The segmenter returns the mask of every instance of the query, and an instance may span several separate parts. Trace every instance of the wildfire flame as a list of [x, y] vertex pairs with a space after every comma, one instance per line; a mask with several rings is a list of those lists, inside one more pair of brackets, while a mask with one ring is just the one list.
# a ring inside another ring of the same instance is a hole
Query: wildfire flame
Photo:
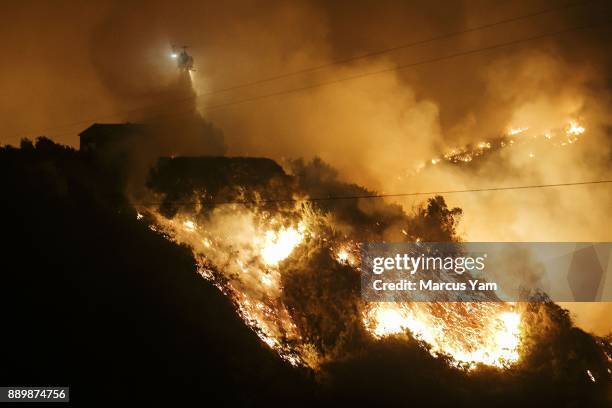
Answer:
[[256, 244], [260, 242], [261, 248], [260, 254], [266, 265], [276, 265], [281, 261], [288, 257], [297, 245], [301, 243], [304, 237], [304, 226], [301, 222], [297, 228], [292, 227], [282, 228], [278, 231], [270, 230], [266, 231], [262, 243], [257, 236], [256, 239]]
[[447, 354], [456, 365], [471, 368], [483, 364], [503, 368], [508, 367], [518, 361], [520, 340], [520, 314], [506, 304], [496, 303], [468, 303], [464, 304], [452, 303], [379, 303], [371, 305], [364, 315], [364, 323], [374, 336], [379, 338], [408, 331], [416, 338], [428, 344], [432, 355]]
[[511, 127], [508, 131], [508, 135], [510, 136], [514, 136], [522, 133], [528, 130], [530, 128], [526, 127]]
[[[170, 239], [190, 246], [199, 263], [201, 275], [212, 282], [225, 294], [233, 300], [240, 315], [265, 343], [291, 364], [318, 367], [321, 357], [313, 346], [304, 340], [282, 299], [282, 261], [290, 257], [299, 246], [308, 245], [318, 233], [317, 214], [307, 209], [301, 208], [287, 214], [272, 216], [269, 212], [232, 206], [216, 207], [207, 217], [199, 219], [192, 215], [178, 215], [172, 219], [165, 218], [154, 210], [147, 210], [156, 222], [151, 228], [163, 233]], [[512, 305], [500, 303], [370, 303], [363, 302], [361, 316], [356, 316], [373, 338], [379, 338], [408, 331], [414, 337], [428, 344], [431, 355], [448, 355], [457, 367], [472, 368], [479, 364], [501, 367], [508, 367], [519, 359], [521, 317]], [[359, 262], [359, 248], [357, 243], [346, 240], [342, 242], [329, 242], [330, 257], [340, 264], [356, 268]]]
[[286, 308], [280, 300], [281, 293], [279, 264], [288, 257], [310, 234], [308, 230], [306, 213], [302, 211], [294, 223], [278, 216], [274, 217], [267, 213], [229, 206], [225, 208], [215, 209], [207, 221], [196, 219], [193, 215], [185, 216], [180, 215], [170, 220], [152, 210], [147, 211], [155, 218], [156, 228], [174, 241], [187, 244], [192, 248], [200, 266], [199, 270], [201, 275], [212, 282], [225, 294], [233, 300], [241, 317], [253, 329], [263, 342], [275, 350], [285, 359], [295, 365], [299, 364], [314, 365], [305, 345], [296, 347], [288, 345], [300, 344], [300, 338]]
[[570, 121], [567, 131], [568, 135], [572, 135], [577, 136], [582, 134], [585, 132], [585, 128], [577, 123], [576, 121]]
[[[454, 148], [441, 156], [430, 159], [428, 163], [432, 165], [437, 165], [443, 160], [449, 163], [468, 163], [476, 158], [484, 155], [494, 149], [504, 149], [510, 147], [521, 145], [531, 146], [528, 144], [542, 140], [546, 141], [556, 147], [564, 147], [575, 143], [586, 132], [586, 128], [575, 119], [570, 119], [565, 126], [550, 129], [540, 134], [531, 134], [530, 127], [509, 127], [504, 138], [498, 138], [498, 142], [494, 145], [492, 141], [482, 141], [474, 145], [470, 145], [460, 148]], [[426, 163], [418, 163], [413, 170], [413, 174], [417, 174], [426, 168]], [[536, 156], [530, 151], [527, 156], [532, 159]]]

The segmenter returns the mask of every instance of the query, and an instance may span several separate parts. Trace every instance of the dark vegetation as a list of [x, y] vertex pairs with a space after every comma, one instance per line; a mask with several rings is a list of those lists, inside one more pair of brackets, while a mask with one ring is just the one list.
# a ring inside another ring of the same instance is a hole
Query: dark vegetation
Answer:
[[[518, 367], [507, 372], [483, 367], [468, 374], [449, 367], [443, 358], [432, 358], [415, 339], [394, 337], [382, 341], [356, 345], [354, 341], [361, 329], [356, 326], [338, 327], [324, 319], [331, 315], [343, 316], [345, 305], [326, 303], [326, 312], [318, 316], [320, 309], [311, 309], [312, 302], [299, 303], [312, 280], [296, 269], [288, 291], [303, 320], [296, 322], [310, 330], [313, 317], [322, 328], [312, 335], [321, 349], [335, 350], [336, 331], [343, 331], [343, 347], [351, 352], [324, 366], [320, 374], [293, 368], [272, 353], [237, 316], [232, 305], [220, 292], [197, 274], [190, 250], [170, 242], [138, 221], [115, 174], [76, 152], [42, 137], [35, 144], [25, 141], [20, 148], [0, 148], [0, 175], [2, 182], [3, 245], [0, 294], [4, 328], [0, 380], [1, 385], [69, 385], [74, 405], [116, 405], [123, 401], [184, 405], [189, 401], [206, 406], [225, 405], [254, 406], [335, 405], [353, 402], [357, 405], [502, 406], [605, 406], [610, 403], [610, 378], [602, 347], [611, 347], [572, 326], [566, 312], [551, 303], [531, 305], [527, 315], [534, 330], [526, 335], [526, 356]], [[236, 191], [228, 191], [228, 184], [248, 181], [279, 194], [292, 182], [313, 196], [362, 194], [368, 190], [337, 181], [332, 169], [320, 162], [294, 164], [294, 173], [301, 176], [291, 181], [272, 160], [245, 161], [239, 166], [222, 158], [206, 161], [189, 159], [161, 162], [148, 183], [157, 193], [172, 191], [172, 196], [164, 195], [162, 206], [171, 217], [181, 199], [191, 200], [194, 187], [205, 187], [204, 197], [236, 198]], [[347, 201], [324, 201], [319, 206], [329, 209], [342, 205], [344, 221], [376, 230], [376, 217], [400, 218], [399, 207], [363, 209]], [[442, 198], [435, 198], [421, 211], [422, 229], [428, 232], [435, 223], [441, 238], [453, 236], [460, 209], [448, 209]], [[323, 269], [313, 268], [323, 282], [338, 283], [336, 265]], [[275, 181], [271, 184], [257, 178], [251, 167], [263, 166]], [[314, 292], [324, 304], [331, 288], [322, 283]], [[584, 373], [589, 368], [599, 380], [593, 384]], [[199, 174], [217, 181], [211, 184], [193, 177]], [[355, 292], [358, 288], [340, 283], [339, 289]]]
[[237, 316], [231, 303], [217, 290], [196, 273], [190, 250], [176, 245], [154, 233], [136, 219], [136, 215], [104, 171], [91, 166], [74, 151], [40, 138], [35, 147], [25, 142], [21, 149], [3, 148], [0, 152], [0, 172], [2, 179], [3, 244], [1, 298], [3, 315], [3, 352], [0, 367], [0, 383], [4, 385], [70, 385], [72, 402], [80, 406], [94, 403], [118, 405], [122, 400], [150, 402], [199, 401], [204, 405], [260, 405], [268, 401], [289, 402], [297, 395], [308, 396], [311, 385], [304, 373], [292, 369], [261, 343]]

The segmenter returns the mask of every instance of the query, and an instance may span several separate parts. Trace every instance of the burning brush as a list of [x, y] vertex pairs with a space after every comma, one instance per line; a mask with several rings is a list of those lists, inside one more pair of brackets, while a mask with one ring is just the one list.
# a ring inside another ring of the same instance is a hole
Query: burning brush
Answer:
[[[521, 146], [525, 148], [529, 146], [532, 148], [538, 144], [542, 144], [549, 148], [564, 148], [572, 145], [580, 140], [586, 130], [584, 126], [579, 121], [571, 119], [563, 126], [549, 129], [543, 132], [532, 132], [530, 128], [526, 126], [522, 127], [509, 127], [505, 135], [462, 147], [453, 149], [437, 157], [432, 158], [426, 163], [419, 163], [415, 168], [413, 173], [417, 174], [429, 166], [435, 166], [441, 163], [445, 163], [453, 165], [465, 165], [484, 158], [494, 153], [504, 149]], [[530, 151], [527, 155], [531, 160], [536, 156]]]
[[[392, 336], [413, 336], [433, 356], [444, 356], [453, 366], [471, 369], [481, 365], [508, 369], [523, 359], [524, 340], [533, 339], [534, 315], [522, 305], [497, 302], [467, 303], [367, 303], [360, 298], [359, 242], [399, 240], [457, 240], [455, 229], [460, 210], [447, 208], [442, 197], [430, 198], [428, 205], [409, 215], [396, 206], [379, 201], [365, 206], [357, 200], [305, 202], [298, 199], [311, 195], [344, 195], [368, 192], [359, 187], [338, 182], [334, 177], [317, 177], [330, 170], [322, 162], [293, 162], [293, 175], [289, 176], [272, 161], [263, 159], [223, 158], [179, 158], [163, 161], [152, 174], [149, 186], [162, 200], [159, 206], [139, 206], [139, 213], [148, 216], [151, 227], [176, 242], [191, 247], [203, 277], [213, 283], [233, 301], [239, 314], [261, 339], [291, 364], [317, 369], [324, 364], [346, 356], [360, 345]], [[261, 197], [274, 197], [279, 199], [262, 201]]]

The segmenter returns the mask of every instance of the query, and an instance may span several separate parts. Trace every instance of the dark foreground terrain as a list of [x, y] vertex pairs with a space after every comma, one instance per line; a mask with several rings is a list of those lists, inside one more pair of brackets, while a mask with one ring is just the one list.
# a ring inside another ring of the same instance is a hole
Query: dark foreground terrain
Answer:
[[324, 374], [316, 375], [304, 369], [293, 369], [259, 341], [237, 316], [231, 303], [215, 288], [197, 274], [190, 250], [176, 245], [148, 229], [128, 203], [116, 175], [108, 172], [73, 150], [40, 138], [35, 145], [25, 142], [20, 149], [6, 147], [0, 150], [1, 208], [3, 217], [2, 280], [0, 295], [3, 318], [3, 349], [0, 372], [1, 385], [69, 385], [74, 405], [115, 404], [125, 401], [210, 405], [285, 406], [354, 402], [358, 405], [420, 405], [477, 406], [481, 405], [604, 406], [610, 402], [610, 381], [590, 382], [584, 375], [583, 365], [606, 371], [592, 337], [570, 326], [567, 314], [551, 305], [551, 338], [534, 347], [524, 368], [505, 372], [484, 369], [470, 375], [449, 368], [442, 359], [434, 359], [414, 342], [391, 339], [379, 342], [350, 357], [326, 366]]

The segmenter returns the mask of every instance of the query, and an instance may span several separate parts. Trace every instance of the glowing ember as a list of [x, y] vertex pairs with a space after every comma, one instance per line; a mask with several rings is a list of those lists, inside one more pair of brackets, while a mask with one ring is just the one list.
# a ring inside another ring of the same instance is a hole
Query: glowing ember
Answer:
[[185, 230], [191, 232], [195, 231], [195, 226], [194, 222], [190, 220], [187, 220], [183, 222], [183, 226]]
[[528, 130], [530, 128], [526, 127], [519, 127], [515, 128], [510, 128], [508, 131], [508, 135], [510, 136], [514, 136], [522, 133]]
[[582, 134], [585, 132], [585, 128], [577, 123], [576, 121], [570, 121], [570, 122], [567, 129], [567, 134], [570, 135], [577, 136]]
[[348, 262], [349, 257], [349, 253], [346, 250], [342, 249], [337, 254], [337, 260], [342, 263], [344, 263]]
[[596, 382], [596, 380], [590, 370], [587, 369], [586, 372], [589, 378], [592, 382]]
[[333, 257], [339, 264], [352, 266], [353, 267], [358, 267], [360, 260], [359, 251], [360, 253], [360, 247], [358, 243], [351, 241], [345, 241], [338, 245], [335, 245], [330, 249]]

